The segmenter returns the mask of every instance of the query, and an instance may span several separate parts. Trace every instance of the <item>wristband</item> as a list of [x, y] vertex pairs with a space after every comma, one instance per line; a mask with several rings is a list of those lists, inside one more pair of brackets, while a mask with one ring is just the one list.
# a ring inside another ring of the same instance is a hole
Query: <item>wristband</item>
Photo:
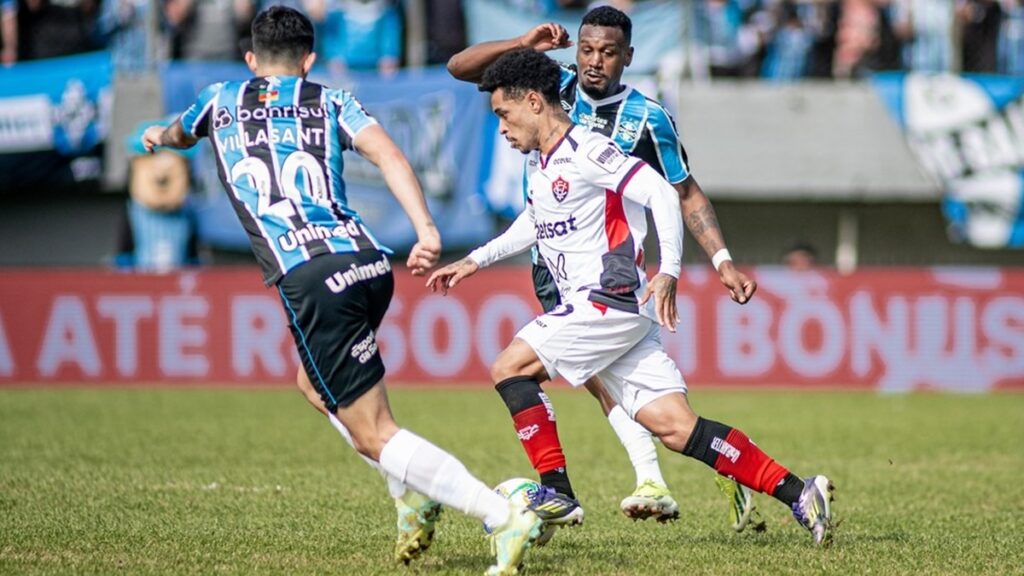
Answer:
[[732, 261], [731, 255], [727, 249], [723, 248], [715, 253], [711, 259], [713, 266], [717, 271], [723, 262], [728, 261]]

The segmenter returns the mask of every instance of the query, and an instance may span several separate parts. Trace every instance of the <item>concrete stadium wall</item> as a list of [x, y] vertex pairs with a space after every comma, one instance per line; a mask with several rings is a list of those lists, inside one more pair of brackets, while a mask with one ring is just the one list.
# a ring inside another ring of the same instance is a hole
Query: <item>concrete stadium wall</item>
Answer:
[[810, 82], [792, 85], [775, 85], [768, 83], [716, 81], [712, 84], [682, 84], [675, 89], [676, 119], [695, 175], [705, 188], [719, 196], [738, 199], [806, 199], [858, 201], [936, 201], [941, 191], [912, 156], [899, 129], [869, 84], [819, 83]]

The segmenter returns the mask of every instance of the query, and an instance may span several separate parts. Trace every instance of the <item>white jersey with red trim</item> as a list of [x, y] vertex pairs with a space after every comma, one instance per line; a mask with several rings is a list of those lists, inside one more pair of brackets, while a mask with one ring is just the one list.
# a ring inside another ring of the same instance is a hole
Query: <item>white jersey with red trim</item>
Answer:
[[626, 155], [607, 137], [574, 124], [546, 157], [536, 150], [527, 159], [527, 215], [531, 219], [540, 253], [555, 280], [564, 303], [576, 291], [589, 290], [589, 299], [599, 307], [605, 306], [654, 318], [652, 301], [642, 308], [638, 303], [646, 285], [642, 246], [647, 233], [645, 206], [653, 208], [661, 252], [661, 271], [678, 277], [682, 248], [682, 233], [677, 195], [672, 187], [643, 161]]

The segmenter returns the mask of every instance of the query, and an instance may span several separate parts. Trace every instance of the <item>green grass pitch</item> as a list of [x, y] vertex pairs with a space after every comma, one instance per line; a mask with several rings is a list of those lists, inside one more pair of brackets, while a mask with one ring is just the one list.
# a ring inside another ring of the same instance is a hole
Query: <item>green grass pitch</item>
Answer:
[[[91, 574], [482, 574], [491, 560], [480, 522], [447, 510], [433, 548], [411, 568], [392, 566], [393, 508], [381, 479], [355, 456], [330, 427], [294, 391], [282, 389], [57, 389], [0, 391], [0, 574], [86, 573]], [[908, 574], [1024, 574], [1024, 395], [959, 396], [928, 394], [901, 396], [830, 392], [703, 391], [697, 388], [691, 399], [701, 414], [741, 427], [764, 449], [800, 475], [826, 472], [837, 485], [835, 512], [840, 522], [832, 549], [817, 550], [782, 505], [761, 494], [756, 499], [769, 526], [766, 533], [733, 534], [727, 526], [725, 507], [707, 467], [659, 447], [663, 469], [681, 506], [682, 520], [670, 525], [630, 522], [618, 512], [618, 503], [633, 487], [632, 467], [593, 400], [584, 391], [553, 390], [573, 480], [587, 513], [585, 526], [561, 531], [547, 548], [530, 551], [526, 561], [531, 574]], [[512, 476], [533, 476], [502, 403], [491, 390], [403, 389], [391, 392], [398, 422], [451, 451], [490, 486]]]

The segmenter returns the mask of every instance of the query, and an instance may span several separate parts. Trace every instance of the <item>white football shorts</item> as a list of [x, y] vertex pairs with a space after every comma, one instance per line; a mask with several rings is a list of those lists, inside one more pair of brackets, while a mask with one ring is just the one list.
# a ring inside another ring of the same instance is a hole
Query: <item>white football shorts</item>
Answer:
[[516, 335], [532, 348], [544, 365], [550, 378], [560, 375], [572, 385], [578, 387], [595, 374], [601, 379], [609, 393], [632, 418], [645, 405], [663, 395], [676, 392], [686, 394], [687, 388], [680, 371], [664, 350], [660, 337], [660, 325], [646, 317], [609, 308], [603, 312], [587, 299], [587, 291], [575, 293], [568, 301], [528, 323]]

